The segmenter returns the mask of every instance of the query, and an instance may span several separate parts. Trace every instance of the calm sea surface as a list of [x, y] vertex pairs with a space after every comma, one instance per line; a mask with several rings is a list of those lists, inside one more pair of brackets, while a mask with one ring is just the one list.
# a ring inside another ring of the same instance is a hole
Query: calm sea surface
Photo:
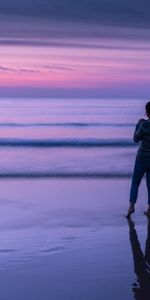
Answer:
[[0, 176], [35, 176], [39, 177], [46, 176], [107, 176], [130, 176], [133, 168], [134, 158], [137, 148], [133, 143], [132, 138], [134, 127], [138, 119], [144, 116], [144, 107], [145, 103], [143, 100], [109, 99], [66, 99], [0, 99], [0, 106]]

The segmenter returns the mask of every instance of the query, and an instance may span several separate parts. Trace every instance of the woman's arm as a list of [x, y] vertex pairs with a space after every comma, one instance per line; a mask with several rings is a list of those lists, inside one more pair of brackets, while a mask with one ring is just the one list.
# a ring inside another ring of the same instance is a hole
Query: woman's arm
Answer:
[[133, 139], [135, 143], [138, 143], [141, 139], [142, 141], [143, 135], [143, 125], [142, 127], [143, 121], [146, 121], [144, 119], [140, 119], [137, 124], [135, 129]]

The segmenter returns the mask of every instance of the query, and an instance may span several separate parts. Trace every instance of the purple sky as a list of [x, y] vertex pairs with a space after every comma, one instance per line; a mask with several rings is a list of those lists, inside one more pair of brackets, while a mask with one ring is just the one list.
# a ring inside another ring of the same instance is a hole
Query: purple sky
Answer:
[[150, 24], [149, 17], [150, 5], [147, 0], [141, 2], [137, 0], [135, 7], [135, 2], [112, 0], [87, 0], [67, 1], [53, 0], [49, 1], [45, 0], [29, 1], [16, 0], [12, 1], [6, 0], [0, 2], [0, 88], [1, 96], [63, 97], [149, 97], [150, 91], [149, 85], [150, 75]]

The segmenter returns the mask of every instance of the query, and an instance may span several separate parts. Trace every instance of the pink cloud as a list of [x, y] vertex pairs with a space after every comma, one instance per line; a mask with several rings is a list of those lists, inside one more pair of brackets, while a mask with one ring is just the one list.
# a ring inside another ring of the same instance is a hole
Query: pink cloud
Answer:
[[149, 81], [150, 75], [150, 68], [148, 63], [149, 59], [149, 52], [150, 46], [149, 42], [144, 42], [139, 48], [137, 41], [127, 40], [121, 41], [116, 39], [117, 40], [108, 39], [83, 39], [85, 40], [78, 39], [78, 45], [76, 39], [70, 47], [62, 46], [57, 47], [37, 46], [21, 46], [3, 45], [0, 49], [0, 86], [18, 86], [48, 87], [55, 88], [59, 87], [70, 88], [111, 88], [115, 86], [136, 84], [137, 83], [142, 86]]

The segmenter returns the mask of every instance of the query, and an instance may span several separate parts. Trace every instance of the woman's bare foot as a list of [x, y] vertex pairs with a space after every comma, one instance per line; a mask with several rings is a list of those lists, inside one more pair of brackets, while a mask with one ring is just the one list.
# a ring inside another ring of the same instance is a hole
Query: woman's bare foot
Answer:
[[133, 214], [135, 212], [134, 205], [130, 205], [130, 206], [127, 213], [126, 217], [129, 218], [130, 218], [131, 214]]

